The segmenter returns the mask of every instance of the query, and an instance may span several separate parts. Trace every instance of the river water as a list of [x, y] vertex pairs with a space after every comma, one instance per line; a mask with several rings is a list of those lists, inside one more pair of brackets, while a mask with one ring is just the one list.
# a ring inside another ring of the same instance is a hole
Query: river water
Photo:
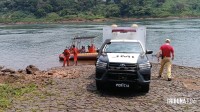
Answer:
[[[94, 41], [97, 47], [100, 47], [102, 43], [102, 28], [105, 26], [110, 25], [114, 23], [120, 26], [131, 26], [131, 24], [135, 24], [143, 25], [147, 27], [147, 48], [154, 51], [154, 55], [158, 51], [160, 46], [164, 43], [165, 39], [167, 38], [171, 39], [171, 43], [174, 47], [175, 51], [175, 59], [172, 63], [179, 65], [195, 67], [200, 67], [200, 19], [174, 19], [172, 20], [151, 20], [129, 21], [100, 22], [98, 23], [80, 23], [58, 24], [42, 24], [20, 25], [0, 25], [0, 65], [16, 69], [23, 69], [30, 64], [35, 65], [39, 68], [43, 70], [53, 67], [62, 66], [62, 63], [58, 61], [58, 56], [63, 50], [66, 46], [71, 44], [71, 40], [75, 35], [84, 36], [90, 36], [94, 35], [98, 36]], [[154, 62], [156, 62], [156, 58], [149, 54], [149, 59]], [[88, 45], [90, 42], [86, 41], [84, 45]]]

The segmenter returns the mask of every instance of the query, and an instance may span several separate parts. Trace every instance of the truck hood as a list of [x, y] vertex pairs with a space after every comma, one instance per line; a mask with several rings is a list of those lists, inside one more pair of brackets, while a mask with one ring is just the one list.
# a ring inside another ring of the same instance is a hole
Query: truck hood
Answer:
[[107, 53], [108, 58], [109, 62], [122, 63], [137, 63], [138, 61], [138, 57], [139, 59], [140, 55], [139, 53]]

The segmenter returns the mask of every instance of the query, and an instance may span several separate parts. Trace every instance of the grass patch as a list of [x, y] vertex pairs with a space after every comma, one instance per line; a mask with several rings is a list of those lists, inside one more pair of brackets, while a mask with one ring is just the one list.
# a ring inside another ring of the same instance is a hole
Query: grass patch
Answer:
[[17, 97], [19, 97], [27, 93], [34, 91], [37, 87], [35, 84], [29, 84], [18, 87], [13, 86], [10, 84], [1, 84], [0, 87], [0, 112], [7, 108], [11, 105], [12, 98]]

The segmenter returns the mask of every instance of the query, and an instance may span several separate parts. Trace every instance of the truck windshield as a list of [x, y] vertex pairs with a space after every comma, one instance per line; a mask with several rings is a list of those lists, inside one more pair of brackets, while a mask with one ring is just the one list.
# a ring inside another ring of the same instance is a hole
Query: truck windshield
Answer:
[[138, 42], [110, 42], [112, 43], [106, 44], [106, 46], [104, 48], [104, 52], [107, 53], [142, 53], [143, 51], [143, 50], [140, 43]]

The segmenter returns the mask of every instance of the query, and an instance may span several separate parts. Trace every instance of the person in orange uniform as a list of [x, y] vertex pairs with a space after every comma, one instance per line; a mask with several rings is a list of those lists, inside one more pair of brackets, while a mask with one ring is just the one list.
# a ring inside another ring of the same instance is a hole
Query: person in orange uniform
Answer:
[[90, 53], [91, 52], [91, 48], [89, 44], [88, 46], [88, 53]]
[[91, 48], [91, 53], [95, 53], [95, 49], [96, 49], [94, 45], [95, 44], [91, 44], [90, 50]]
[[77, 67], [77, 60], [78, 54], [78, 50], [75, 46], [74, 44], [72, 49], [74, 56], [74, 63]]
[[64, 56], [63, 66], [64, 68], [67, 61], [67, 66], [69, 66], [69, 60], [70, 54], [70, 50], [66, 48], [63, 53], [64, 55]]
[[91, 53], [95, 53], [96, 52], [95, 49], [96, 49], [94, 45], [95, 44], [91, 44], [91, 46], [88, 46], [88, 52]]

